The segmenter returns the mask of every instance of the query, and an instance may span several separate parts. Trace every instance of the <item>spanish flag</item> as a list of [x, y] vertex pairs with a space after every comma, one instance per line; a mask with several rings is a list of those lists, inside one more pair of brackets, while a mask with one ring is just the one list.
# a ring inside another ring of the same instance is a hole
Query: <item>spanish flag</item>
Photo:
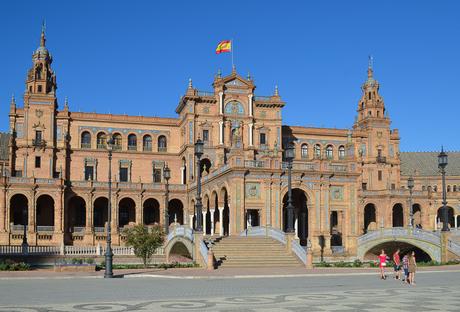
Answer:
[[216, 49], [216, 54], [219, 54], [225, 52], [231, 52], [231, 47], [232, 43], [231, 40], [224, 40], [219, 43]]

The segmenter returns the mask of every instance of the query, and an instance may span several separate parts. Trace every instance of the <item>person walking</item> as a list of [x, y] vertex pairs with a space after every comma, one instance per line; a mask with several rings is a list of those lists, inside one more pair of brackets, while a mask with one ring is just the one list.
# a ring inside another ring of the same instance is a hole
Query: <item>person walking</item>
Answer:
[[385, 253], [385, 252], [382, 248], [381, 253], [378, 257], [379, 258], [379, 262], [380, 274], [381, 279], [385, 280], [386, 278], [385, 271], [387, 256]]
[[400, 250], [399, 248], [394, 252], [393, 256], [394, 268], [394, 277], [397, 281], [398, 280], [401, 278], [401, 264], [400, 257], [399, 252], [400, 254]]
[[413, 250], [409, 258], [409, 280], [411, 285], [415, 285], [415, 275], [417, 266], [416, 264], [415, 253]]
[[409, 258], [408, 254], [405, 254], [403, 257], [402, 261], [402, 265], [404, 272], [404, 277], [403, 282], [409, 284]]

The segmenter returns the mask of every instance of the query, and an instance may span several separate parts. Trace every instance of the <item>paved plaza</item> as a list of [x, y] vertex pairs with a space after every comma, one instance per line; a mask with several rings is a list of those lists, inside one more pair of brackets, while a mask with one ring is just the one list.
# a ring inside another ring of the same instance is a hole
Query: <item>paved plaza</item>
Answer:
[[417, 286], [407, 286], [390, 278], [385, 281], [380, 280], [374, 275], [355, 273], [294, 277], [260, 277], [230, 278], [208, 277], [189, 279], [158, 277], [120, 278], [109, 280], [96, 277], [70, 278], [0, 279], [0, 311], [46, 312], [85, 311], [216, 311], [224, 312], [237, 311], [407, 311], [459, 311], [460, 303], [460, 271], [452, 270], [447, 272], [440, 271], [420, 272], [417, 277]]

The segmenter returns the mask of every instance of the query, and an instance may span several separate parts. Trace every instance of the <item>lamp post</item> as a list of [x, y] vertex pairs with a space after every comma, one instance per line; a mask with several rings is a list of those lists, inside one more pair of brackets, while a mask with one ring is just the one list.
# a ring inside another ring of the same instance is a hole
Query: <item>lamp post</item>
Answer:
[[448, 212], [446, 196], [445, 174], [445, 169], [448, 163], [448, 157], [447, 153], [443, 152], [443, 147], [438, 157], [438, 166], [441, 170], [442, 178], [442, 200], [443, 208], [442, 206], [443, 224], [442, 231], [449, 231], [448, 222]]
[[409, 197], [409, 216], [410, 214], [409, 223], [409, 227], [412, 228], [414, 227], [413, 213], [412, 194], [414, 186], [414, 180], [412, 176], [411, 176], [408, 178], [407, 185], [409, 189], [410, 196]]
[[22, 249], [22, 253], [25, 254], [28, 252], [27, 231], [27, 227], [28, 221], [27, 211], [27, 207], [28, 206], [24, 205], [23, 212], [23, 234]]
[[195, 209], [196, 231], [198, 232], [202, 232], [203, 230], [202, 225], [203, 227], [202, 212], [201, 189], [201, 167], [200, 160], [203, 154], [204, 147], [202, 146], [204, 145], [200, 138], [198, 139], [195, 144], [195, 150], [194, 152], [197, 159], [197, 191]]
[[166, 164], [163, 170], [163, 177], [166, 182], [165, 189], [166, 187], [165, 202], [165, 211], [164, 220], [165, 234], [168, 234], [169, 230], [169, 180], [171, 176], [169, 167]]
[[292, 203], [292, 191], [291, 182], [292, 178], [291, 176], [292, 166], [292, 162], [295, 156], [294, 147], [292, 144], [289, 144], [285, 150], [285, 158], [287, 162], [288, 172], [288, 198], [286, 210], [287, 210], [287, 219], [286, 232], [289, 233], [293, 233], [294, 231], [294, 207]]
[[108, 141], [107, 139], [108, 157], [109, 166], [108, 169], [108, 213], [107, 236], [106, 242], [105, 265], [105, 269], [104, 278], [113, 278], [113, 272], [112, 268], [113, 260], [113, 253], [111, 245], [111, 220], [112, 216], [111, 215], [111, 192], [112, 184], [111, 173], [112, 151], [114, 143], [114, 139], [112, 135], [110, 135]]

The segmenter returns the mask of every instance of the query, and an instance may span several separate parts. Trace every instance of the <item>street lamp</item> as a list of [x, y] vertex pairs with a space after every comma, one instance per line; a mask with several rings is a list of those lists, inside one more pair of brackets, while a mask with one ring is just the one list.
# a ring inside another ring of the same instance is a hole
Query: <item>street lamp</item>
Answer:
[[443, 224], [442, 231], [449, 231], [448, 222], [448, 212], [446, 196], [445, 174], [445, 169], [448, 163], [448, 157], [447, 153], [443, 152], [443, 147], [438, 157], [438, 166], [441, 170], [442, 178], [442, 200], [443, 208], [442, 206]]
[[409, 197], [409, 212], [410, 216], [409, 223], [409, 227], [413, 228], [414, 226], [413, 221], [413, 213], [412, 194], [414, 193], [412, 193], [414, 186], [414, 180], [412, 176], [411, 176], [408, 178], [407, 185], [409, 189], [410, 196]]
[[166, 203], [165, 208], [165, 214], [164, 219], [165, 217], [164, 225], [165, 229], [165, 233], [168, 234], [169, 230], [169, 180], [171, 176], [170, 168], [166, 164], [163, 170], [163, 177], [166, 182], [166, 186], [165, 184], [166, 190], [165, 199]]
[[288, 198], [286, 210], [287, 210], [287, 219], [286, 232], [289, 233], [293, 233], [294, 231], [294, 207], [292, 203], [292, 192], [291, 181], [292, 179], [291, 174], [292, 166], [292, 162], [295, 156], [295, 153], [293, 144], [290, 144], [286, 147], [285, 152], [285, 158], [287, 162], [288, 172]]
[[202, 213], [201, 188], [201, 167], [200, 160], [203, 154], [204, 148], [202, 139], [198, 139], [195, 144], [195, 148], [194, 152], [196, 157], [197, 157], [197, 191], [195, 208], [196, 220], [196, 230], [197, 232], [201, 232], [203, 231], [202, 224], [203, 226]]
[[27, 211], [27, 207], [28, 206], [24, 205], [23, 212], [23, 234], [22, 249], [22, 253], [25, 254], [28, 252], [27, 231], [28, 217]]
[[115, 141], [111, 133], [107, 141], [108, 157], [109, 164], [108, 173], [108, 213], [107, 236], [106, 242], [105, 265], [105, 269], [104, 278], [113, 278], [113, 272], [112, 268], [113, 260], [113, 253], [111, 245], [111, 217], [112, 219], [111, 212], [111, 191], [112, 185], [111, 172], [112, 152]]

